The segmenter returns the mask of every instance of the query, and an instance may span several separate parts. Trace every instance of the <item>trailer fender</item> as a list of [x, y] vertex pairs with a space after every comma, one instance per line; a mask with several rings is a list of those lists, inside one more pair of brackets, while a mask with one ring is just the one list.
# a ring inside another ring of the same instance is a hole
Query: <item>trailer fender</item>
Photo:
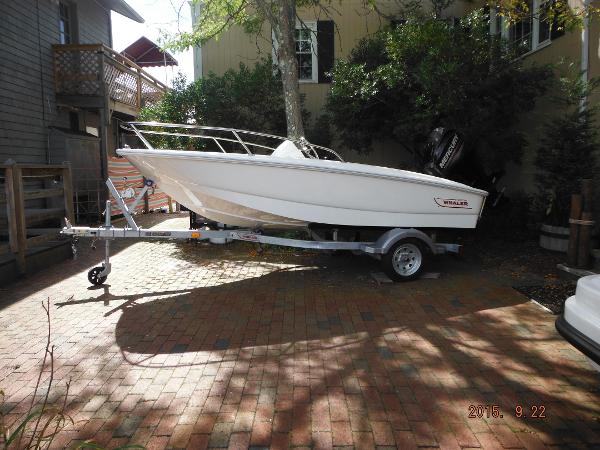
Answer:
[[417, 239], [425, 244], [427, 249], [428, 249], [434, 254], [438, 253], [435, 243], [432, 240], [428, 235], [421, 231], [413, 228], [408, 229], [396, 228], [387, 231], [377, 239], [373, 246], [376, 253], [384, 254], [388, 252], [393, 245], [401, 239], [412, 238]]

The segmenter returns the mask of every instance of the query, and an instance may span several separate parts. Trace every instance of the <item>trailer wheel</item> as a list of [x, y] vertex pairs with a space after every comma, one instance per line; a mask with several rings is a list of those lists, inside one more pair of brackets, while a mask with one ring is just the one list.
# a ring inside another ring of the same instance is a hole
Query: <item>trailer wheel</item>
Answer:
[[424, 267], [426, 254], [424, 248], [418, 239], [407, 238], [401, 240], [394, 244], [388, 252], [382, 256], [381, 263], [384, 271], [393, 281], [407, 281], [415, 279], [420, 275]]
[[97, 286], [101, 285], [106, 281], [107, 277], [108, 276], [99, 276], [104, 270], [104, 266], [99, 266], [91, 269], [88, 273], [88, 279], [90, 283]]

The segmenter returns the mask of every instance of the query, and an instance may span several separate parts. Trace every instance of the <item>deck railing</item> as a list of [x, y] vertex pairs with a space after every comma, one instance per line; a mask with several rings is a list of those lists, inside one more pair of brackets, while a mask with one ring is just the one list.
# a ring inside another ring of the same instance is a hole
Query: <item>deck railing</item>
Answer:
[[65, 45], [53, 45], [54, 61], [55, 87], [57, 95], [80, 96], [107, 96], [111, 99], [129, 106], [138, 109], [149, 103], [156, 101], [168, 90], [167, 86], [154, 78], [133, 62], [114, 50], [102, 44], [69, 44]]

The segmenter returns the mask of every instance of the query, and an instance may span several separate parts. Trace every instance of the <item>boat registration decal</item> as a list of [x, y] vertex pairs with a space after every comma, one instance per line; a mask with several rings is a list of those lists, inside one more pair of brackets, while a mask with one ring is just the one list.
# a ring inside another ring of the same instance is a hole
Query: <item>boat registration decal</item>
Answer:
[[167, 231], [144, 231], [144, 236], [153, 237], [168, 237], [172, 235], [172, 233]]
[[448, 208], [452, 208], [473, 209], [469, 205], [467, 200], [461, 199], [450, 199], [438, 198], [434, 198], [435, 201], [439, 206]]

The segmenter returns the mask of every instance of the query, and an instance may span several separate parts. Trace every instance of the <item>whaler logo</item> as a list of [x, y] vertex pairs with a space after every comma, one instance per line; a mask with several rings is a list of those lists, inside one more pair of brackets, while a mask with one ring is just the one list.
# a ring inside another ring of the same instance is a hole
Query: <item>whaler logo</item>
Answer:
[[469, 205], [467, 200], [459, 199], [452, 199], [434, 198], [435, 201], [439, 206], [449, 208], [455, 208], [472, 209]]

